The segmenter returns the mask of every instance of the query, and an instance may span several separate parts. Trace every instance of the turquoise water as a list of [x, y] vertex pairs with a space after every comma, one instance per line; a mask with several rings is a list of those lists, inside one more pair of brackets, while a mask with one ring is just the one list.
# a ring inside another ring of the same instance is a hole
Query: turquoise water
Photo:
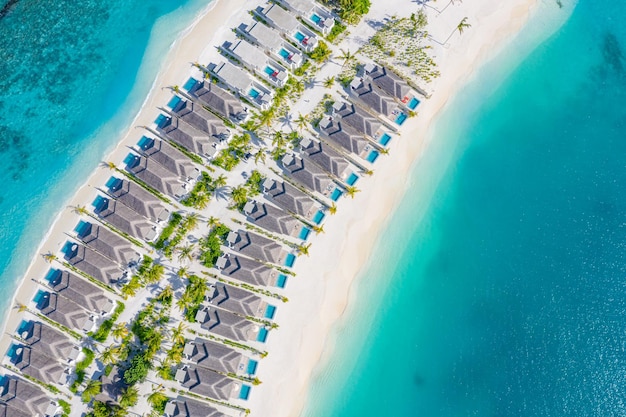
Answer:
[[332, 334], [333, 352], [325, 357], [316, 373], [304, 416], [517, 417], [560, 416], [611, 417], [626, 416], [626, 295], [624, 281], [626, 274], [626, 59], [626, 28], [617, 17], [626, 15], [626, 3], [610, 0], [599, 5], [589, 0], [581, 0], [565, 25], [529, 55], [496, 89], [493, 85], [494, 62], [450, 105], [438, 121], [426, 160], [415, 167], [408, 193], [384, 232], [351, 297], [347, 312]]
[[[178, 35], [210, 1], [204, 0], [153, 0], [148, 3], [138, 0], [20, 0], [6, 17], [0, 19], [0, 92], [0, 177], [3, 185], [0, 198], [0, 289], [13, 291], [58, 211], [104, 156], [119, 140], [124, 127], [129, 126], [146, 96], [170, 44]], [[5, 298], [0, 306], [2, 312], [9, 301]]]

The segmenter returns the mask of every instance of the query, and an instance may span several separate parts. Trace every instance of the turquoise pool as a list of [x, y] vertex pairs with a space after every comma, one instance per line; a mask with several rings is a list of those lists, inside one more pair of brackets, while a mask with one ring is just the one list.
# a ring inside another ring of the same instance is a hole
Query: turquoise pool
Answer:
[[31, 322], [26, 320], [22, 320], [17, 330], [17, 334], [21, 336], [23, 333], [29, 330], [31, 326]]
[[268, 66], [266, 66], [264, 70], [265, 73], [270, 76], [276, 72], [272, 67]]
[[288, 267], [292, 267], [295, 261], [296, 257], [296, 256], [292, 254], [288, 254], [286, 258], [285, 263], [284, 265]]
[[168, 102], [167, 106], [171, 109], [173, 109], [182, 101], [180, 97], [176, 96], [175, 96]]
[[109, 190], [111, 192], [117, 191], [121, 186], [123, 180], [113, 176], [111, 176], [105, 185]]
[[155, 124], [159, 127], [163, 127], [168, 120], [168, 117], [162, 114], [160, 114], [155, 120]]
[[299, 32], [296, 32], [294, 36], [297, 41], [302, 42], [306, 37], [305, 35], [298, 31]]
[[368, 162], [373, 163], [379, 156], [379, 152], [375, 150], [372, 150], [368, 155], [366, 159]]
[[306, 227], [302, 227], [302, 228], [299, 234], [299, 238], [303, 240], [306, 240], [308, 237], [310, 233], [310, 229]]
[[145, 136], [142, 136], [140, 140], [139, 140], [137, 144], [140, 148], [141, 149], [145, 151], [145, 150], [151, 148], [154, 143], [154, 139], [149, 138]]
[[98, 195], [94, 200], [92, 204], [97, 212], [98, 212], [104, 209], [108, 206], [108, 199], [102, 196]]
[[407, 107], [413, 110], [417, 107], [420, 102], [417, 98], [413, 97], [408, 104]]
[[322, 20], [322, 18], [318, 15], [314, 13], [311, 17], [311, 19], [314, 23], [319, 24]]
[[391, 135], [390, 135], [387, 133], [383, 133], [383, 134], [379, 139], [379, 143], [384, 146], [386, 146], [389, 142], [391, 139]]
[[332, 201], [337, 201], [342, 194], [342, 192], [340, 189], [336, 188], [335, 189], [330, 196], [330, 197]]
[[263, 327], [262, 327], [259, 332], [258, 336], [257, 337], [257, 341], [262, 342], [260, 343], [265, 343], [267, 339], [269, 333], [267, 329]]
[[256, 89], [252, 88], [251, 88], [248, 93], [248, 95], [254, 99], [255, 99], [261, 94]]
[[287, 280], [287, 276], [283, 274], [280, 274], [277, 279], [276, 286], [280, 288], [285, 288]]
[[276, 307], [271, 305], [268, 305], [264, 315], [264, 318], [271, 319], [273, 319], [274, 316], [276, 311]]
[[351, 173], [351, 175], [347, 178], [346, 183], [351, 186], [355, 184], [359, 178], [355, 173]]
[[408, 117], [405, 113], [402, 112], [396, 117], [395, 122], [396, 124], [401, 125], [403, 124]]
[[197, 80], [191, 77], [187, 81], [182, 88], [186, 90], [186, 91], [190, 91], [198, 82]]
[[246, 372], [248, 375], [253, 375], [257, 372], [256, 371], [258, 365], [258, 362], [254, 360], [250, 359], [249, 359], [247, 367]]
[[51, 285], [55, 285], [58, 281], [60, 276], [62, 273], [61, 271], [53, 268], [50, 268], [48, 272], [45, 277], [45, 280], [49, 282]]
[[80, 238], [81, 237], [85, 236], [86, 234], [90, 232], [92, 226], [91, 223], [87, 222], [81, 220], [74, 229], [74, 230]]
[[33, 300], [37, 305], [51, 294], [46, 291], [42, 290], [38, 290], [38, 291], [33, 299]]
[[323, 219], [324, 219], [325, 215], [322, 210], [318, 210], [312, 220], [314, 223], [319, 225]]
[[251, 387], [247, 385], [242, 385], [239, 395], [239, 399], [246, 400], [249, 398]]
[[279, 50], [279, 55], [284, 58], [287, 59], [289, 58], [290, 54], [290, 52], [283, 48], [281, 48], [280, 52]]

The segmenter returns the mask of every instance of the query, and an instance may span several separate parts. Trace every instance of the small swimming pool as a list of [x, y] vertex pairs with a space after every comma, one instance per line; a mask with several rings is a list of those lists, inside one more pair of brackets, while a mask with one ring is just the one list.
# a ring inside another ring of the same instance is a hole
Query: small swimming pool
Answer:
[[94, 200], [92, 204], [93, 205], [96, 212], [100, 212], [108, 207], [108, 199], [102, 196], [98, 195]]
[[199, 82], [192, 77], [187, 80], [183, 87], [186, 91], [192, 90], [191, 89]]
[[277, 279], [276, 286], [280, 288], [285, 288], [287, 280], [287, 276], [284, 274], [280, 274]]
[[239, 395], [239, 399], [246, 400], [249, 398], [251, 387], [247, 385], [242, 385]]
[[268, 66], [266, 66], [264, 70], [265, 73], [270, 76], [276, 72], [272, 67]]
[[140, 148], [141, 149], [145, 151], [146, 150], [152, 147], [154, 143], [154, 139], [149, 138], [145, 136], [142, 136], [140, 140], [139, 140], [137, 144]]
[[285, 263], [284, 265], [288, 267], [292, 267], [295, 261], [296, 257], [296, 256], [292, 254], [288, 254], [286, 258]]
[[355, 173], [351, 173], [351, 175], [347, 178], [346, 183], [351, 186], [355, 184], [359, 178]]
[[258, 364], [258, 362], [254, 360], [250, 359], [249, 359], [246, 370], [246, 373], [249, 375], [254, 375], [256, 371]]
[[60, 275], [63, 273], [61, 271], [53, 268], [51, 268], [48, 272], [45, 277], [45, 280], [49, 282], [52, 286], [56, 285], [59, 281], [60, 279]]
[[279, 52], [279, 55], [284, 58], [287, 59], [289, 58], [290, 54], [286, 49], [282, 48], [281, 49]]
[[171, 109], [173, 109], [182, 101], [180, 97], [176, 96], [175, 96], [168, 102], [167, 106]]
[[395, 122], [396, 124], [401, 125], [403, 124], [408, 117], [405, 113], [402, 112], [396, 117]]
[[335, 188], [335, 189], [330, 196], [330, 199], [333, 201], [337, 201], [342, 194], [341, 190], [340, 190], [337, 188]]
[[420, 102], [417, 98], [413, 97], [408, 104], [407, 107], [413, 110], [417, 107]]
[[248, 93], [248, 95], [254, 99], [255, 99], [261, 94], [256, 89], [252, 88], [251, 88]]
[[379, 143], [384, 146], [386, 146], [389, 142], [391, 140], [391, 136], [387, 133], [383, 133], [383, 134], [379, 139]]
[[81, 238], [88, 234], [91, 230], [92, 225], [91, 224], [91, 223], [80, 220], [74, 230], [77, 234]]
[[259, 332], [257, 339], [258, 342], [265, 343], [267, 339], [268, 333], [269, 333], [267, 329], [263, 327], [262, 327]]
[[372, 150], [368, 155], [366, 159], [368, 162], [372, 163], [378, 158], [379, 154], [379, 152], [375, 150]]
[[324, 219], [325, 215], [322, 210], [318, 210], [312, 220], [314, 223], [319, 225], [323, 219]]
[[322, 18], [318, 15], [314, 13], [313, 14], [311, 17], [311, 19], [314, 23], [319, 24], [322, 20]]
[[302, 227], [302, 228], [299, 234], [299, 239], [306, 240], [308, 237], [310, 233], [310, 229], [306, 227]]
[[162, 114], [160, 114], [155, 120], [155, 124], [159, 127], [163, 127], [166, 123], [168, 121], [168, 117]]
[[21, 338], [24, 333], [29, 331], [31, 327], [31, 322], [26, 320], [22, 320], [16, 332]]
[[297, 41], [302, 42], [306, 37], [305, 35], [298, 31], [299, 32], [296, 32], [294, 36]]
[[274, 315], [275, 315], [276, 307], [271, 305], [268, 305], [264, 315], [264, 318], [271, 319], [273, 319]]
[[120, 179], [113, 176], [112, 175], [106, 183], [106, 187], [110, 190], [108, 191], [114, 192], [118, 190], [121, 187], [123, 180]]
[[38, 291], [33, 299], [34, 302], [38, 305], [46, 298], [50, 295], [49, 294], [47, 291], [42, 290], [38, 290]]

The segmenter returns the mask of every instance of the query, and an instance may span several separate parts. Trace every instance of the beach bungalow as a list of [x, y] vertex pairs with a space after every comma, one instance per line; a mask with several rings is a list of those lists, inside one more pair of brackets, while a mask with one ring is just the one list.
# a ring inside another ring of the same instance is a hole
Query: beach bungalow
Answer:
[[109, 285], [117, 282], [125, 276], [124, 272], [111, 260], [90, 249], [83, 245], [68, 241], [62, 250], [65, 261], [74, 267], [103, 283]]
[[121, 179], [114, 177], [110, 177], [106, 184], [108, 194], [118, 202], [128, 207], [140, 215], [158, 223], [165, 221], [169, 218], [170, 212], [162, 205], [160, 200], [154, 195], [135, 183], [126, 179]]
[[180, 396], [176, 397], [178, 398], [170, 400], [166, 405], [164, 411], [165, 417], [200, 417], [198, 416], [207, 417], [229, 417], [205, 403], [192, 399]]
[[277, 0], [291, 11], [298, 15], [308, 24], [325, 35], [329, 34], [335, 24], [335, 20], [328, 10], [318, 5], [313, 0]]
[[98, 195], [93, 203], [94, 209], [94, 213], [102, 220], [108, 223], [120, 231], [135, 237], [149, 242], [153, 240], [156, 236], [155, 226], [144, 217], [137, 212], [125, 205], [120, 203], [116, 200]]
[[143, 157], [130, 153], [124, 161], [126, 165], [126, 170], [151, 187], [160, 192], [176, 198], [182, 197], [187, 192], [178, 175], [171, 172], [161, 165], [152, 159]]
[[235, 341], [243, 342], [250, 341], [256, 341], [260, 333], [260, 325], [233, 313], [212, 307], [202, 306], [198, 311], [195, 317], [196, 321], [200, 324], [202, 328], [212, 334], [226, 338]]
[[198, 81], [192, 78], [187, 82], [190, 86], [188, 91], [191, 97], [218, 114], [224, 118], [229, 119], [238, 123], [243, 122], [249, 117], [248, 109], [241, 104], [243, 103], [230, 93], [215, 85], [207, 81]]
[[165, 141], [145, 136], [142, 136], [137, 145], [140, 152], [144, 157], [152, 159], [164, 167], [172, 173], [188, 181], [197, 179], [201, 173], [188, 156]]
[[242, 316], [247, 317], [266, 318], [268, 304], [261, 298], [257, 295], [249, 291], [219, 282], [216, 282], [208, 287], [206, 296], [206, 300], [210, 306], [217, 307]]
[[125, 369], [116, 365], [110, 369], [109, 373], [102, 373], [98, 379], [101, 384], [101, 392], [95, 396], [95, 400], [108, 404], [119, 405], [119, 400], [124, 390], [127, 386], [123, 378]]
[[161, 114], [156, 121], [157, 131], [172, 141], [182, 146], [191, 152], [203, 157], [210, 158], [214, 156], [216, 152], [216, 139], [210, 137], [207, 133], [199, 131], [184, 121], [175, 117], [167, 117]]
[[[406, 81], [392, 71], [388, 70], [386, 67], [371, 63], [367, 63], [363, 68], [364, 75], [373, 83], [390, 96], [395, 98], [408, 106], [410, 98], [414, 98], [416, 99], [415, 94], [411, 94], [412, 90]], [[412, 111], [417, 106], [417, 102], [411, 109]]]
[[223, 344], [207, 340], [200, 338], [196, 338], [195, 340], [187, 342], [184, 347], [183, 354], [186, 360], [197, 366], [227, 374], [241, 374], [248, 362], [248, 359], [234, 349]]
[[288, 213], [277, 208], [259, 201], [248, 201], [243, 208], [243, 212], [247, 217], [247, 221], [271, 232], [282, 234], [304, 240], [308, 237], [310, 229], [306, 228], [303, 223]]
[[123, 267], [131, 266], [137, 264], [141, 258], [140, 254], [136, 251], [131, 243], [117, 234], [112, 232], [104, 226], [86, 221], [81, 220], [74, 230], [78, 239], [90, 248], [116, 262]]
[[292, 185], [283, 181], [270, 178], [266, 178], [262, 184], [265, 197], [279, 207], [289, 212], [300, 216], [309, 221], [319, 224], [321, 208], [319, 204], [311, 197]]
[[237, 252], [245, 256], [264, 262], [270, 262], [279, 265], [285, 265], [289, 259], [290, 255], [283, 246], [275, 241], [252, 232], [241, 229], [235, 232], [232, 231], [228, 233], [226, 240], [228, 247]]
[[229, 278], [232, 278], [245, 283], [260, 286], [280, 286], [279, 278], [280, 276], [277, 271], [259, 262], [232, 254], [224, 254], [216, 261], [216, 268], [220, 270], [221, 274]]
[[353, 185], [359, 177], [353, 171], [349, 163], [339, 152], [322, 142], [307, 137], [301, 140], [300, 145], [302, 153], [306, 159], [311, 161], [319, 166], [324, 170], [335, 176], [348, 185]]
[[281, 160], [281, 166], [285, 173], [308, 189], [318, 192], [324, 196], [336, 201], [335, 197], [341, 194], [336, 185], [326, 173], [318, 166], [294, 154], [286, 154]]
[[[87, 311], [73, 301], [60, 296], [57, 293], [39, 290], [34, 299], [36, 308], [45, 316], [54, 321], [70, 329], [80, 331], [91, 331], [95, 324]], [[59, 358], [63, 360], [66, 358]]]
[[218, 61], [208, 64], [208, 70], [235, 92], [261, 109], [267, 109], [271, 103], [272, 97], [272, 92], [261, 84], [254, 81], [250, 75], [244, 70], [234, 65], [228, 61]]
[[79, 347], [66, 335], [62, 332], [44, 323], [37, 321], [32, 320], [28, 321], [23, 321], [19, 326], [16, 333], [25, 344], [31, 348], [39, 351], [52, 358], [59, 358], [60, 361], [70, 362], [75, 361], [81, 351]]
[[319, 126], [320, 131], [327, 137], [347, 151], [356, 155], [363, 159], [367, 159], [369, 154], [374, 148], [367, 140], [352, 128], [343, 124], [340, 120], [336, 119], [331, 116], [327, 116], [320, 121]]
[[262, 79], [268, 81], [276, 87], [280, 87], [284, 85], [288, 78], [286, 70], [279, 64], [267, 56], [264, 52], [245, 40], [236, 38], [224, 41], [221, 47], [223, 51], [240, 61], [243, 65]]
[[218, 142], [226, 140], [231, 136], [231, 132], [225, 125], [223, 121], [212, 113], [205, 109], [200, 105], [188, 100], [183, 100], [179, 97], [175, 96], [170, 103], [171, 107], [171, 114], [198, 130], [209, 134], [211, 138]]
[[[248, 398], [239, 396], [245, 392], [241, 389], [245, 386], [241, 382], [227, 377], [212, 371], [199, 367], [185, 365], [177, 370], [175, 378], [184, 388], [195, 394], [217, 400], [227, 400], [240, 398], [245, 399]], [[246, 395], [249, 390], [249, 386], [247, 386]]]
[[12, 365], [25, 375], [36, 379], [46, 384], [58, 385], [65, 385], [68, 375], [64, 366], [57, 362], [66, 358], [52, 358], [44, 354], [40, 350], [35, 350], [28, 346], [15, 343], [9, 348], [8, 356]]
[[340, 118], [342, 122], [350, 126], [360, 133], [369, 137], [374, 140], [377, 140], [381, 134], [382, 124], [379, 119], [362, 109], [349, 102], [338, 101], [333, 104], [333, 114], [335, 119]]
[[250, 19], [249, 21], [239, 24], [237, 31], [259, 47], [264, 49], [266, 53], [278, 60], [281, 64], [292, 70], [296, 69], [302, 65], [304, 61], [304, 57], [300, 51], [282, 38], [279, 32], [267, 26], [261, 22]]
[[4, 375], [0, 375], [0, 400], [6, 407], [7, 417], [20, 417], [23, 415], [27, 417], [33, 417], [56, 416], [58, 407], [48, 396], [45, 391], [34, 384], [14, 376]]
[[259, 6], [255, 11], [258, 16], [275, 28], [282, 32], [287, 39], [297, 44], [300, 48], [306, 52], [311, 52], [317, 45], [318, 41], [316, 35], [299, 22], [297, 18], [277, 4], [272, 3], [264, 7]]
[[369, 81], [363, 78], [355, 77], [352, 81], [350, 85], [349, 91], [352, 96], [357, 99], [363, 104], [374, 111], [392, 120], [399, 114], [398, 105], [395, 100], [380, 89], [376, 87]]
[[73, 301], [77, 304], [89, 311], [99, 314], [106, 314], [112, 311], [114, 304], [112, 300], [106, 296], [104, 291], [92, 283], [65, 270], [51, 268], [46, 275], [45, 280], [49, 287], [65, 298]]

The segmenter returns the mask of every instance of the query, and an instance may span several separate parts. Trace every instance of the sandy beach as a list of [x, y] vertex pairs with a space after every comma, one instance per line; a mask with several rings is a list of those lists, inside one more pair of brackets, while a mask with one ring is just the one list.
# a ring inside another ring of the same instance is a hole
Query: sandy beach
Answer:
[[[271, 334], [266, 349], [271, 353], [259, 364], [258, 377], [263, 383], [255, 388], [248, 403], [253, 416], [294, 417], [299, 415], [305, 403], [311, 375], [324, 356], [332, 354], [333, 341], [327, 339], [332, 326], [342, 315], [350, 299], [350, 292], [362, 266], [370, 256], [378, 235], [407, 190], [406, 175], [421, 157], [427, 157], [429, 126], [456, 91], [469, 81], [485, 62], [497, 55], [524, 26], [540, 3], [536, 0], [511, 0], [504, 4], [489, 0], [476, 0], [450, 4], [442, 14], [426, 7], [429, 20], [428, 32], [436, 39], [446, 39], [462, 18], [466, 17], [472, 26], [461, 35], [456, 33], [445, 46], [433, 44], [441, 77], [428, 86], [433, 96], [421, 104], [418, 117], [410, 119], [402, 126], [400, 138], [396, 138], [391, 146], [390, 155], [376, 162], [373, 176], [362, 179], [358, 185], [359, 190], [354, 199], [343, 198], [338, 205], [337, 213], [326, 220], [323, 233], [313, 237], [309, 257], [300, 256], [294, 270], [298, 276], [291, 280], [285, 293], [290, 302], [280, 306], [276, 318], [280, 328]], [[191, 72], [191, 64], [207, 53], [241, 18], [241, 11], [250, 4], [244, 0], [216, 0], [210, 9], [201, 17], [173, 45], [147, 99], [115, 149], [104, 161], [121, 161], [141, 135], [138, 126], [150, 125], [158, 113], [157, 108], [168, 102], [172, 92], [163, 87], [183, 84]], [[108, 167], [100, 166], [89, 178], [85, 184], [60, 213], [38, 250], [37, 254], [56, 253], [67, 239], [67, 232], [74, 229], [78, 218], [71, 207], [90, 205], [96, 191], [112, 175]], [[3, 325], [5, 333], [12, 333], [20, 318], [16, 303], [29, 304], [37, 284], [50, 265], [38, 255], [28, 270]], [[418, 10], [419, 5], [408, 0], [373, 1], [370, 16], [379, 19], [397, 14], [406, 15]], [[371, 29], [364, 20], [358, 27], [351, 29], [346, 45], [354, 51]], [[6, 336], [0, 343], [0, 351], [5, 352], [10, 339]]]

